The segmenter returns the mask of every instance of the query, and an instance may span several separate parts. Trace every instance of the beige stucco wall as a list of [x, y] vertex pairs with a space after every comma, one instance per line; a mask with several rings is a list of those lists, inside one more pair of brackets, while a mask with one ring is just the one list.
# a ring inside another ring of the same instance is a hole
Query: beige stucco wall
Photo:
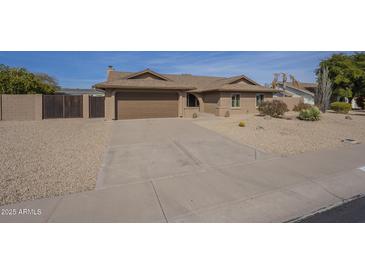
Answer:
[[89, 118], [89, 95], [85, 94], [83, 96], [83, 118]]
[[200, 111], [199, 108], [200, 107], [185, 107], [184, 110], [184, 117], [187, 118], [192, 118], [194, 113], [195, 113], [199, 116]]
[[[229, 111], [230, 115], [238, 114], [253, 113], [257, 112], [256, 103], [256, 94], [263, 94], [264, 96], [264, 100], [271, 100], [273, 96], [272, 93], [257, 93], [241, 92], [233, 93], [227, 92], [223, 92], [222, 91], [220, 101], [219, 99], [216, 115], [221, 116], [225, 116], [226, 112]], [[233, 94], [239, 94], [240, 96], [240, 107], [234, 108], [232, 108], [232, 100], [231, 98]]]
[[205, 93], [203, 96], [204, 112], [215, 114], [217, 114], [217, 109], [220, 97], [220, 93], [218, 92], [212, 92], [208, 93]]
[[301, 102], [304, 102], [304, 98], [302, 97], [274, 97], [269, 100], [279, 100], [285, 102], [289, 110], [293, 110], [293, 108]]
[[183, 113], [183, 117], [188, 118], [192, 118], [194, 113], [196, 113], [199, 117], [199, 113], [204, 111], [204, 103], [202, 95], [198, 93], [190, 93], [192, 94], [197, 97], [197, 98], [199, 102], [199, 107], [188, 107], [187, 104], [187, 92], [182, 92], [182, 103]]
[[115, 118], [115, 110], [116, 106], [115, 97], [115, 92], [113, 91], [105, 91], [105, 119], [108, 120], [114, 120]]
[[[178, 93], [178, 116], [191, 118], [194, 113], [205, 112], [212, 113], [218, 116], [225, 116], [226, 112], [229, 111], [231, 115], [236, 114], [253, 113], [257, 112], [256, 103], [256, 93], [241, 92], [237, 93], [225, 92], [214, 92], [202, 94], [197, 93], [193, 93], [199, 100], [200, 108], [187, 107], [187, 93], [182, 91]], [[118, 91], [105, 91], [105, 118], [108, 120], [114, 120], [116, 111], [115, 94]], [[232, 94], [240, 94], [240, 108], [231, 108], [231, 98]], [[268, 100], [272, 99], [272, 93], [259, 93], [265, 95], [264, 100]]]
[[13, 95], [3, 94], [1, 100], [1, 119], [6, 121], [15, 120], [42, 120], [42, 95], [38, 94], [25, 94]]

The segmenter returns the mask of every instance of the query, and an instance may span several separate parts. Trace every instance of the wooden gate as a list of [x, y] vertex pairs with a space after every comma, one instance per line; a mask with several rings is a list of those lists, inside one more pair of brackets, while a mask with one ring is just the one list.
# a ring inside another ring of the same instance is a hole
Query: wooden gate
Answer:
[[92, 118], [98, 118], [105, 117], [105, 97], [103, 96], [89, 96], [89, 117]]
[[43, 119], [58, 118], [82, 118], [83, 114], [83, 103], [82, 96], [64, 95], [43, 95]]

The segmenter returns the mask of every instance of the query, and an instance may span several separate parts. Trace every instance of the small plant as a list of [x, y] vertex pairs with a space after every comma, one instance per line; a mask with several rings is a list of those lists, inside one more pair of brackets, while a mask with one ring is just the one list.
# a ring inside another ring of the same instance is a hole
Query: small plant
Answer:
[[198, 114], [197, 113], [193, 113], [192, 118], [196, 119], [197, 117], [198, 119]]
[[223, 116], [227, 118], [230, 117], [230, 112], [228, 111], [226, 111], [225, 115]]
[[298, 112], [302, 111], [300, 110], [308, 109], [312, 106], [311, 105], [303, 102], [300, 102], [298, 105], [294, 106], [293, 111]]
[[276, 117], [276, 118], [281, 116], [284, 115], [285, 112], [289, 111], [286, 104], [283, 102], [278, 100], [275, 100], [271, 101], [267, 101], [260, 104], [258, 109], [261, 115], [268, 115], [272, 117]]
[[312, 107], [310, 108], [301, 110], [298, 117], [300, 120], [311, 121], [316, 121], [320, 120], [320, 110], [316, 107]]
[[350, 103], [340, 102], [335, 102], [331, 103], [331, 109], [335, 111], [336, 112], [346, 114], [350, 111], [352, 107]]
[[244, 121], [240, 121], [239, 123], [239, 127], [245, 127], [245, 122]]

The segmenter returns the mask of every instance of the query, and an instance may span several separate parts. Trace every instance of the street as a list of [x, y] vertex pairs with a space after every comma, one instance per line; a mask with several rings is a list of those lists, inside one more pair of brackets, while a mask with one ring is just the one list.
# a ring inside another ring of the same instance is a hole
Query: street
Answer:
[[316, 214], [312, 216], [300, 221], [304, 223], [365, 223], [365, 197], [357, 199], [340, 206], [336, 207], [324, 212]]

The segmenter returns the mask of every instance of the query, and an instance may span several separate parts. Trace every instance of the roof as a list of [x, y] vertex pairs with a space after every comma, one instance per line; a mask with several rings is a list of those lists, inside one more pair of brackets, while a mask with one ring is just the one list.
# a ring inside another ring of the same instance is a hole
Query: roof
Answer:
[[[314, 93], [304, 88], [313, 88], [313, 89], [317, 88], [317, 85], [313, 83], [300, 83], [300, 87], [297, 87], [293, 85], [293, 84], [289, 82], [290, 83], [286, 83], [286, 86], [301, 92], [311, 96], [314, 96]], [[280, 82], [277, 83], [277, 84], [282, 86], [283, 84]]]
[[63, 89], [55, 91], [56, 94], [76, 95], [82, 95], [86, 94], [89, 95], [93, 95], [104, 96], [104, 90], [90, 89], [82, 89], [74, 88], [76, 89], [68, 88], [63, 88]]
[[94, 85], [94, 87], [104, 89], [155, 89], [178, 90], [190, 90], [194, 92], [223, 91], [228, 91], [237, 92], [241, 91], [246, 92], [276, 92], [274, 89], [263, 87], [256, 82], [244, 75], [240, 75], [231, 77], [199, 76], [188, 74], [161, 74], [148, 69], [142, 71], [133, 73], [131, 72], [124, 72], [109, 70], [107, 80], [104, 82]]

